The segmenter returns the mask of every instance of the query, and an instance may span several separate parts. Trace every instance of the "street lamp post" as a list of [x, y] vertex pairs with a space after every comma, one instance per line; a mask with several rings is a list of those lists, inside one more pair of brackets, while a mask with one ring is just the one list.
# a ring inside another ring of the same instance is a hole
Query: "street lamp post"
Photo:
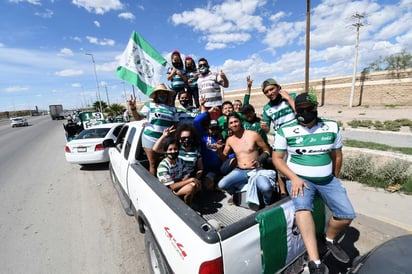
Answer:
[[102, 110], [102, 106], [101, 101], [99, 85], [97, 75], [96, 66], [94, 58], [94, 55], [90, 53], [84, 53], [87, 55], [91, 56], [94, 68], [95, 77], [96, 81], [97, 89], [99, 104], [99, 108], [101, 113], [103, 112]]

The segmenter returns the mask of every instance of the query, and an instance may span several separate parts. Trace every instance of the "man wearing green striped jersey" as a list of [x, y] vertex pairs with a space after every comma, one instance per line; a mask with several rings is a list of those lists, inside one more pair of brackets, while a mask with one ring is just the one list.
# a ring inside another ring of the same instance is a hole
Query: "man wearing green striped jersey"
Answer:
[[[312, 214], [314, 196], [318, 193], [332, 212], [326, 232], [326, 246], [336, 259], [344, 263], [348, 263], [350, 258], [335, 239], [347, 227], [356, 216], [345, 189], [338, 178], [342, 163], [342, 135], [337, 123], [330, 120], [318, 118], [317, 111], [317, 100], [315, 95], [310, 93], [302, 93], [295, 98], [296, 119], [282, 125], [276, 133], [272, 156], [273, 162], [277, 169], [287, 177], [286, 184], [295, 207], [296, 222], [303, 239], [310, 260], [309, 267], [310, 273], [328, 273], [327, 266], [322, 263], [319, 254], [315, 231], [315, 226]], [[287, 159], [283, 158], [287, 155]]]
[[267, 134], [270, 130], [271, 123], [273, 127], [274, 133], [284, 123], [293, 120], [295, 116], [294, 98], [296, 97], [296, 93], [289, 93], [281, 89], [281, 87], [274, 78], [270, 78], [265, 80], [262, 84], [262, 90], [266, 97], [270, 100], [263, 108], [263, 112], [262, 116], [265, 123], [262, 124], [262, 130], [263, 128]]

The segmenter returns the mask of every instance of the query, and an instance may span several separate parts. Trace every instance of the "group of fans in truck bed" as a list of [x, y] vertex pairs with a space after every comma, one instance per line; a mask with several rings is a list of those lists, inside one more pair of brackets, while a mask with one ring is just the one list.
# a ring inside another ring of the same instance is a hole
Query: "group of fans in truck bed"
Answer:
[[[272, 78], [266, 79], [261, 85], [262, 92], [269, 99], [261, 114], [256, 114], [254, 107], [249, 102], [253, 80], [247, 76], [247, 89], [243, 101], [223, 101], [221, 87], [229, 87], [229, 82], [222, 69], [219, 73], [210, 71], [208, 61], [204, 58], [199, 58], [197, 68], [194, 61], [189, 55], [183, 61], [179, 52], [174, 50], [171, 57], [172, 66], [167, 70], [167, 78], [170, 82], [170, 88], [164, 84], [158, 84], [149, 96], [152, 100], [137, 111], [135, 98], [132, 96], [128, 102], [128, 106], [135, 120], [146, 119], [142, 136], [142, 145], [149, 161], [149, 171], [189, 205], [198, 191], [224, 191], [232, 195], [241, 192], [246, 192], [246, 200], [251, 207], [260, 208], [268, 206], [279, 198], [290, 196], [296, 208], [296, 222], [306, 247], [310, 261], [309, 266], [310, 273], [327, 273], [327, 266], [322, 263], [317, 247], [314, 222], [312, 216], [314, 195], [319, 194], [332, 212], [325, 235], [325, 243], [335, 258], [344, 263], [349, 262], [349, 257], [335, 239], [351, 222], [355, 217], [355, 212], [338, 177], [342, 163], [342, 138], [339, 126], [336, 122], [318, 117], [316, 95], [306, 92], [298, 95], [282, 90], [280, 85]], [[269, 144], [267, 135], [271, 129], [275, 135], [273, 144]], [[180, 106], [175, 106], [176, 97]]]

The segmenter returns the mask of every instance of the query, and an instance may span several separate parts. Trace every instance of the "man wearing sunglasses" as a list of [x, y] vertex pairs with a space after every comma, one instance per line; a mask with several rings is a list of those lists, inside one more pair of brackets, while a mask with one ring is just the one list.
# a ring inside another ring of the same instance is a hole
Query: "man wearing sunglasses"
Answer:
[[343, 263], [348, 263], [350, 258], [337, 241], [338, 237], [356, 216], [348, 197], [345, 188], [338, 178], [342, 163], [342, 137], [340, 129], [336, 122], [318, 117], [317, 108], [318, 103], [315, 95], [311, 93], [302, 93], [295, 98], [296, 119], [282, 125], [276, 133], [273, 149], [272, 157], [274, 165], [287, 178], [286, 183], [288, 190], [295, 207], [296, 222], [308, 253], [310, 273], [328, 273], [328, 267], [321, 262], [317, 244], [315, 224], [312, 214], [315, 194], [319, 194], [332, 213], [326, 231], [325, 243], [327, 248], [337, 260]]
[[197, 82], [198, 86], [199, 94], [200, 97], [206, 100], [204, 104], [205, 108], [210, 108], [216, 106], [222, 106], [222, 98], [221, 87], [225, 88], [229, 87], [229, 82], [224, 72], [221, 69], [219, 74], [211, 71], [208, 62], [205, 58], [200, 58], [198, 62], [198, 69], [200, 74]]

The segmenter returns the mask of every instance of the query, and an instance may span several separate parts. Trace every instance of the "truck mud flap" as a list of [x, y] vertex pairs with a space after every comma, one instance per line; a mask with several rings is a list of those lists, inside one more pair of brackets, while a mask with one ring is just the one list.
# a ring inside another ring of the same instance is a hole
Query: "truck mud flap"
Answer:
[[[298, 256], [302, 256], [305, 250], [304, 243], [295, 223], [294, 212], [294, 207], [291, 200], [276, 207], [263, 211], [256, 215], [256, 220], [259, 224], [261, 253], [262, 255], [262, 273], [275, 273], [294, 261]], [[325, 207], [323, 202], [320, 197], [316, 197], [314, 203], [314, 211], [313, 213], [315, 221], [317, 234], [320, 235], [324, 232], [325, 224]]]

